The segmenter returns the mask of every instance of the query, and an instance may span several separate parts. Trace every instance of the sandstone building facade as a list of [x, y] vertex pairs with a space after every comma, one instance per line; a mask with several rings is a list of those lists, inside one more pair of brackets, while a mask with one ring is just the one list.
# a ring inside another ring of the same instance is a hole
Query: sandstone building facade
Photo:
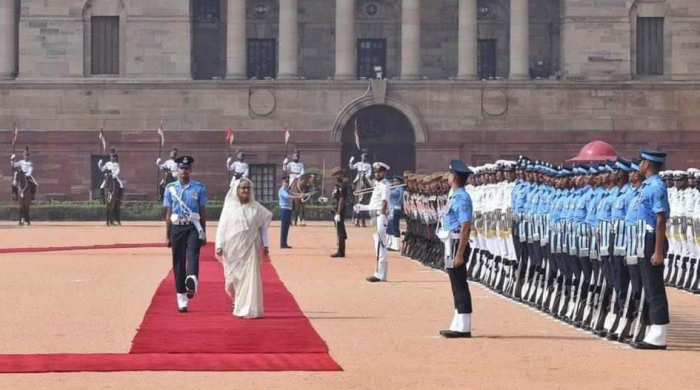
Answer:
[[[0, 156], [10, 157], [13, 125], [21, 129], [17, 147], [31, 146], [43, 197], [87, 199], [95, 185], [94, 165], [100, 154], [99, 129], [104, 128], [109, 144], [119, 149], [127, 190], [132, 197], [154, 198], [159, 139], [156, 131], [162, 122], [166, 137], [163, 158], [173, 145], [197, 158], [195, 173], [210, 187], [213, 197], [222, 198], [228, 185], [225, 164], [229, 151], [225, 138], [228, 126], [235, 130], [234, 146], [246, 151], [263, 198], [274, 198], [274, 188], [281, 175], [281, 161], [297, 147], [308, 168], [345, 166], [350, 155], [357, 154], [354, 138], [355, 126], [372, 158], [385, 160], [399, 173], [405, 170], [426, 172], [445, 169], [450, 158], [460, 157], [471, 165], [524, 154], [557, 162], [572, 156], [584, 144], [597, 138], [610, 142], [624, 155], [632, 155], [641, 146], [658, 146], [670, 152], [670, 167], [700, 166], [700, 5], [696, 0], [50, 0], [0, 0]], [[0, 201], [9, 199], [10, 164], [0, 166], [0, 179], [9, 189], [0, 193]], [[290, 145], [284, 147], [284, 127], [291, 132]], [[383, 80], [374, 80], [379, 66]]]

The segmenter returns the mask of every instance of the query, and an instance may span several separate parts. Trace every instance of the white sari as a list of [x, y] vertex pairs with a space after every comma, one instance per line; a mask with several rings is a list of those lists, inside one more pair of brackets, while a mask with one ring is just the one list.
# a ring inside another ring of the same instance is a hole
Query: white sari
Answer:
[[218, 227], [216, 239], [216, 249], [223, 248], [223, 255], [216, 258], [223, 264], [225, 280], [225, 290], [233, 300], [235, 305], [233, 315], [243, 318], [258, 318], [264, 315], [263, 301], [263, 290], [261, 276], [261, 267], [263, 259], [262, 252], [263, 242], [266, 246], [268, 226], [272, 218], [272, 213], [255, 201], [251, 187], [251, 201], [242, 205], [237, 195], [238, 185], [247, 178], [235, 182], [227, 194]]

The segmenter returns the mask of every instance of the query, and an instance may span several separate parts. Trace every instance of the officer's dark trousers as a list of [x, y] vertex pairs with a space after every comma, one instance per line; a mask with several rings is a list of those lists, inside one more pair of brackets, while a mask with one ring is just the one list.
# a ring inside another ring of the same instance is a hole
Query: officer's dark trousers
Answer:
[[[472, 313], [472, 302], [467, 279], [467, 269], [466, 264], [469, 258], [469, 250], [465, 250], [464, 259], [464, 263], [459, 267], [447, 269], [451, 285], [455, 308], [458, 314], [468, 314]], [[459, 240], [454, 240], [454, 251], [456, 254], [456, 251], [459, 246]]]
[[280, 209], [281, 227], [280, 243], [281, 249], [288, 246], [287, 238], [288, 240], [289, 227], [290, 229], [292, 218], [292, 210], [288, 209]]
[[200, 244], [199, 235], [194, 225], [173, 225], [171, 228], [171, 243], [173, 263], [173, 270], [175, 279], [176, 293], [186, 293], [185, 281], [187, 276], [193, 275], [198, 278], [199, 270], [199, 260]]
[[614, 287], [618, 294], [617, 297], [618, 299], [617, 306], [620, 312], [624, 307], [627, 293], [630, 281], [630, 273], [623, 256], [612, 256], [611, 261], [612, 261], [613, 283]]
[[345, 255], [345, 245], [347, 237], [344, 221], [344, 216], [341, 215], [340, 221], [336, 223], [336, 229], [338, 244], [338, 254]]
[[402, 210], [394, 210], [393, 219], [389, 221], [389, 224], [387, 230], [387, 235], [395, 237], [400, 237], [400, 222], [403, 216]]
[[[645, 296], [645, 300], [649, 307], [649, 319], [651, 324], [656, 325], [665, 325], [670, 323], [668, 302], [664, 282], [664, 265], [654, 266], [650, 262], [655, 249], [655, 233], [647, 233], [645, 237], [645, 245], [644, 258], [639, 260], [639, 264]], [[666, 242], [664, 248], [668, 247]]]

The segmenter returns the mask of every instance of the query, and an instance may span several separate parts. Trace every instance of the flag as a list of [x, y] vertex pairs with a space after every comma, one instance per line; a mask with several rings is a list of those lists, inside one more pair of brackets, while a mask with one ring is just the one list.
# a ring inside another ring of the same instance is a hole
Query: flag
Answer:
[[14, 126], [14, 130], [12, 142], [12, 146], [15, 146], [16, 142], [18, 138], [18, 134], [19, 130], [15, 122]]
[[234, 140], [234, 133], [232, 129], [232, 128], [229, 127], [227, 130], [226, 140], [229, 144], [229, 147], [233, 144]]
[[162, 120], [158, 129], [158, 135], [160, 136], [161, 142], [161, 147], [164, 146], [165, 142], [165, 139], [163, 127], [163, 123]]
[[290, 133], [288, 128], [286, 124], [283, 130], [285, 131], [285, 147], [288, 143], [290, 138]]
[[106, 150], [106, 140], [104, 134], [104, 130], [102, 127], [99, 134], [99, 140], [101, 141], [102, 151]]
[[360, 145], [359, 127], [358, 122], [356, 117], [354, 132], [355, 138], [355, 142], [358, 150], [361, 150]]

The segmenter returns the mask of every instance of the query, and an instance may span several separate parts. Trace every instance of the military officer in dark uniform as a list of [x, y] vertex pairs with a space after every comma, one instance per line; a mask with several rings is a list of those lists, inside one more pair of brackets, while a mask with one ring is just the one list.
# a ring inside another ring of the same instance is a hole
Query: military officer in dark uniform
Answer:
[[169, 184], [165, 187], [163, 205], [167, 208], [166, 229], [166, 240], [168, 247], [172, 248], [173, 269], [177, 296], [178, 310], [182, 313], [188, 312], [188, 300], [194, 297], [198, 286], [199, 259], [200, 247], [206, 244], [206, 220], [205, 207], [208, 201], [206, 186], [189, 178], [194, 160], [191, 156], [181, 156], [174, 161], [178, 164], [178, 181]]
[[346, 207], [349, 195], [349, 186], [345, 179], [344, 171], [340, 168], [337, 167], [333, 169], [331, 176], [336, 179], [336, 182], [332, 196], [332, 211], [334, 215], [334, 220], [336, 229], [338, 245], [338, 249], [336, 253], [331, 255], [332, 258], [344, 258], [345, 254], [347, 235], [344, 223]]
[[668, 245], [666, 238], [666, 223], [670, 213], [667, 186], [658, 174], [664, 163], [666, 154], [658, 151], [648, 150], [642, 150], [641, 157], [640, 171], [646, 179], [643, 183], [639, 195], [638, 226], [646, 232], [643, 243], [643, 255], [639, 260], [639, 266], [641, 273], [645, 298], [645, 302], [648, 306], [648, 321], [649, 327], [643, 340], [632, 344], [635, 349], [666, 349], [667, 329], [670, 321], [668, 302], [664, 282], [664, 260]]
[[455, 313], [451, 324], [448, 330], [439, 331], [444, 338], [471, 338], [471, 320], [472, 306], [471, 297], [467, 280], [467, 268], [466, 264], [469, 258], [469, 240], [473, 215], [473, 208], [470, 195], [466, 192], [465, 187], [468, 176], [471, 172], [467, 166], [458, 160], [453, 160], [450, 165], [450, 173], [448, 179], [451, 189], [443, 214], [442, 227], [439, 234], [440, 239], [444, 242], [444, 251], [445, 267], [448, 273], [451, 285], [455, 308]]

